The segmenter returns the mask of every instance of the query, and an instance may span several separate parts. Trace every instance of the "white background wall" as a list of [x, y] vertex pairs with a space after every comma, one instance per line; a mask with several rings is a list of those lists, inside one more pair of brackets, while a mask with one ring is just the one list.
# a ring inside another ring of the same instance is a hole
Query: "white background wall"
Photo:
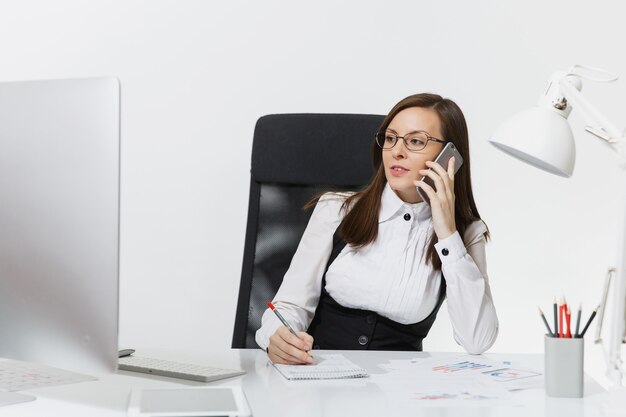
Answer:
[[[617, 236], [618, 169], [610, 152], [580, 131], [583, 124], [575, 110], [571, 117], [576, 129], [578, 157], [575, 173], [570, 180], [549, 176], [499, 153], [486, 140], [502, 119], [536, 102], [551, 72], [579, 63], [598, 66], [626, 75], [624, 4], [619, 1], [577, 1], [471, 2], [446, 0], [434, 2], [364, 1], [339, 2], [247, 1], [5, 1], [0, 2], [0, 81], [114, 75], [121, 79], [123, 91], [121, 277], [120, 346], [211, 349], [230, 347], [242, 257], [247, 210], [251, 141], [255, 120], [264, 114], [284, 112], [327, 112], [386, 113], [396, 101], [414, 92], [431, 91], [453, 98], [464, 109], [470, 128], [475, 193], [479, 209], [494, 237], [488, 248], [490, 278], [501, 325], [500, 336], [491, 351], [541, 352], [544, 329], [536, 311], [538, 304], [547, 311], [554, 296], [565, 295], [574, 307], [581, 301], [587, 312], [597, 304], [606, 267], [612, 263]], [[585, 83], [583, 92], [619, 126], [626, 126], [626, 81], [609, 84]], [[456, 350], [445, 308], [424, 345], [427, 350]], [[587, 370], [600, 377], [604, 368], [598, 350], [588, 341]], [[217, 147], [216, 140], [228, 136], [230, 145]]]

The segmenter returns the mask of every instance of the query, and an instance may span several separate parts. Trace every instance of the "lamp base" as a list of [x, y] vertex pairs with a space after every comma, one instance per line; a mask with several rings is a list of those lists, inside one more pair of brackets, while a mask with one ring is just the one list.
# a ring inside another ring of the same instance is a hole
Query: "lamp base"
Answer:
[[626, 387], [622, 386], [611, 386], [609, 389], [609, 395], [607, 403], [604, 405], [603, 410], [605, 416], [610, 417], [626, 417]]

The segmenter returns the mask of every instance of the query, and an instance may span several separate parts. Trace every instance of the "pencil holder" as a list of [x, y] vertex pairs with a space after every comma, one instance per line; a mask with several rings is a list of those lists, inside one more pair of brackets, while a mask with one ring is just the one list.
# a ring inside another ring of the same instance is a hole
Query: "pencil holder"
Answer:
[[546, 335], [544, 340], [545, 354], [545, 387], [547, 395], [553, 397], [561, 397], [578, 398], [583, 396], [584, 386], [583, 387], [584, 371], [584, 338], [557, 338]]

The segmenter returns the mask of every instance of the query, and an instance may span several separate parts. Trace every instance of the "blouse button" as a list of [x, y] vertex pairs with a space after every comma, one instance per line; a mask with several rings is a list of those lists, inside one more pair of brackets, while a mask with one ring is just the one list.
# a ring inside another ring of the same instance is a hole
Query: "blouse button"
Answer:
[[407, 221], [409, 221], [411, 219], [411, 215], [407, 213], [404, 215], [404, 219]]
[[363, 335], [358, 338], [358, 343], [363, 346], [367, 344], [368, 342], [368, 337], [364, 335]]
[[449, 254], [449, 250], [447, 248], [443, 248], [442, 251], [442, 255], [447, 256]]

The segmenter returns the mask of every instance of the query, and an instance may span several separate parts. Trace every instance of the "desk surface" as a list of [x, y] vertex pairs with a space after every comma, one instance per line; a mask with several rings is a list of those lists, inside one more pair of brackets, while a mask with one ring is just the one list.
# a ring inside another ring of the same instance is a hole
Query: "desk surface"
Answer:
[[[472, 407], [471, 414], [467, 408], [456, 407], [440, 408], [422, 408], [399, 405], [389, 398], [379, 387], [369, 380], [303, 381], [286, 381], [268, 361], [265, 352], [258, 350], [233, 350], [217, 354], [185, 353], [140, 350], [137, 355], [148, 356], [208, 365], [244, 369], [247, 375], [207, 384], [121, 371], [115, 374], [103, 376], [97, 381], [31, 390], [27, 392], [37, 396], [37, 401], [7, 406], [0, 408], [0, 415], [13, 417], [43, 415], [86, 416], [125, 416], [130, 391], [134, 388], [147, 388], [215, 385], [238, 385], [242, 386], [255, 417], [271, 417], [294, 416], [304, 417], [353, 415], [366, 417], [386, 415], [403, 416], [500, 416], [544, 416], [565, 415], [569, 417], [584, 416], [602, 416], [601, 405], [607, 394], [600, 385], [587, 376], [585, 382], [585, 397], [581, 399], [563, 399], [546, 397], [543, 389], [532, 389], [514, 393], [515, 401], [525, 406]], [[417, 357], [456, 357], [460, 353], [341, 351], [347, 358], [368, 370], [371, 374], [384, 373], [377, 365], [386, 363], [391, 359], [409, 359]], [[543, 356], [527, 354], [487, 354], [486, 357], [496, 360], [511, 360], [536, 369], [543, 369]]]

